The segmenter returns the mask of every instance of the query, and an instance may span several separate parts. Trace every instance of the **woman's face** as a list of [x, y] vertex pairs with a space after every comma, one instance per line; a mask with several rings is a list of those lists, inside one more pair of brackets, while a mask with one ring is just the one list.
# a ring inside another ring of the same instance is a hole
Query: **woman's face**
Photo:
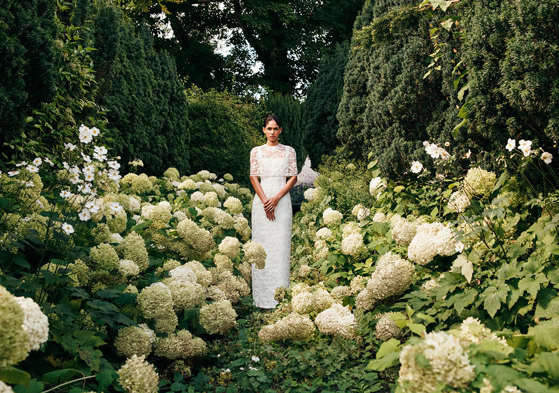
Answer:
[[281, 134], [282, 130], [282, 128], [278, 126], [278, 125], [275, 120], [270, 120], [263, 129], [264, 132], [267, 138], [268, 142], [275, 144], [278, 142], [279, 135]]

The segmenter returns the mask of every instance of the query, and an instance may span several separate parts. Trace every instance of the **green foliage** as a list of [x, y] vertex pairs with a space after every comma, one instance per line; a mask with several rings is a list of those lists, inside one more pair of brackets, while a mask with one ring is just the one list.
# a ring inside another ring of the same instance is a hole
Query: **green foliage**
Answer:
[[114, 136], [114, 147], [125, 164], [137, 158], [142, 159], [149, 174], [160, 174], [169, 167], [176, 167], [182, 174], [189, 170], [190, 125], [188, 117], [188, 104], [172, 58], [166, 52], [155, 50], [152, 36], [145, 24], [141, 24], [137, 31], [131, 21], [114, 5], [100, 3], [93, 11], [92, 44], [97, 50], [92, 54], [99, 90], [96, 97], [99, 103], [107, 108], [110, 129]]
[[347, 63], [349, 47], [348, 42], [337, 46], [334, 54], [326, 57], [321, 61], [319, 72], [314, 82], [307, 90], [307, 95], [304, 105], [305, 130], [304, 145], [315, 168], [321, 163], [322, 156], [333, 152], [338, 142], [336, 136], [338, 129], [338, 124], [336, 116], [342, 94], [344, 69]]
[[280, 142], [295, 149], [297, 157], [297, 165], [299, 172], [302, 167], [307, 156], [307, 152], [305, 148], [303, 138], [304, 138], [303, 109], [301, 103], [292, 97], [279, 93], [272, 93], [262, 100], [262, 105], [265, 112], [277, 115], [282, 120], [282, 132], [280, 136]]
[[260, 120], [263, 116], [258, 107], [252, 103], [244, 101], [230, 93], [212, 90], [205, 92], [195, 87], [187, 91], [189, 110], [191, 141], [190, 153], [192, 170], [197, 171], [205, 169], [220, 175], [230, 173], [235, 180], [243, 184], [248, 184], [250, 150], [255, 146], [262, 143], [262, 135]]
[[[338, 134], [341, 144], [358, 157], [365, 159], [370, 152], [378, 161], [383, 174], [396, 178], [401, 177], [412, 161], [424, 158], [420, 145], [422, 140], [433, 140], [438, 143], [450, 142], [458, 156], [471, 150], [473, 161], [483, 162], [490, 168], [496, 168], [492, 153], [501, 152], [508, 138], [525, 138], [535, 141], [548, 152], [557, 138], [556, 86], [558, 81], [557, 60], [558, 52], [553, 28], [557, 23], [559, 4], [555, 1], [545, 3], [529, 0], [519, 2], [493, 1], [484, 4], [468, 2], [446, 3], [425, 1], [419, 9], [416, 3], [405, 1], [393, 2], [367, 1], [356, 24], [345, 75], [344, 92], [338, 111], [340, 126]], [[467, 166], [467, 162], [459, 161], [456, 169]]]

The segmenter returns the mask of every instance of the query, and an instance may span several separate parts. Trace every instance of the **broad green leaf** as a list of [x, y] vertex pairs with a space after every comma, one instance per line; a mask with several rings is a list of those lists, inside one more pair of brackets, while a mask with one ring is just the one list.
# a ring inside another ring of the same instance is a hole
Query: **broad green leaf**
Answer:
[[386, 356], [387, 354], [395, 352], [399, 352], [400, 346], [401, 345], [399, 340], [392, 338], [387, 341], [383, 342], [376, 354], [376, 358], [379, 359]]
[[450, 18], [446, 20], [442, 22], [441, 21], [441, 26], [447, 30], [448, 31], [450, 31], [451, 27], [453, 26], [454, 22], [451, 18]]
[[31, 375], [23, 370], [18, 369], [14, 367], [9, 366], [7, 367], [0, 368], [0, 380], [12, 385], [27, 385], [31, 379]]
[[438, 216], [439, 211], [438, 207], [436, 207], [431, 211], [430, 216], [434, 218]]
[[399, 352], [393, 352], [379, 359], [371, 360], [366, 368], [367, 370], [382, 371], [390, 367], [396, 366], [399, 362]]
[[465, 92], [469, 89], [470, 85], [471, 84], [467, 83], [459, 90], [457, 97], [460, 101], [462, 101], [464, 97]]
[[469, 289], [462, 293], [455, 295], [451, 298], [454, 302], [454, 306], [459, 316], [465, 308], [470, 305], [476, 300], [477, 296], [477, 291], [473, 290], [474, 289]]
[[420, 324], [413, 323], [409, 323], [408, 326], [409, 329], [414, 333], [420, 336], [421, 336], [425, 333], [426, 329], [424, 325]]
[[525, 291], [529, 293], [533, 297], [531, 298], [536, 298], [540, 288], [540, 284], [545, 284], [547, 281], [546, 277], [541, 272], [534, 277], [524, 277], [519, 281], [518, 286], [521, 291]]
[[555, 316], [559, 315], [559, 298], [555, 289], [549, 288], [543, 288], [538, 295], [537, 304], [535, 314], [535, 318], [551, 318]]
[[395, 186], [394, 191], [395, 193], [399, 193], [403, 191], [405, 188], [405, 187], [401, 185], [396, 187]]
[[457, 257], [453, 264], [453, 267], [457, 268], [461, 268], [461, 272], [462, 274], [466, 279], [468, 283], [470, 283], [472, 278], [473, 272], [473, 263], [467, 259], [467, 257], [462, 254]]
[[436, 321], [432, 316], [424, 314], [425, 313], [419, 312], [414, 316], [417, 318], [425, 321], [429, 324], [431, 323], [435, 323]]
[[57, 370], [44, 374], [42, 378], [43, 381], [50, 384], [57, 384], [69, 380], [77, 374], [82, 375], [81, 371], [74, 369], [60, 369], [62, 370]]
[[495, 287], [490, 287], [483, 292], [484, 303], [484, 307], [491, 317], [492, 318], [494, 317], [501, 306], [501, 303], [505, 303], [507, 295], [507, 291], [501, 287], [497, 288]]
[[541, 366], [553, 380], [559, 381], [559, 355], [555, 353], [546, 352], [542, 352], [538, 354], [535, 364]]
[[79, 342], [81, 347], [82, 346], [89, 346], [93, 347], [98, 346], [105, 344], [105, 342], [92, 331], [79, 330], [74, 332], [74, 336]]
[[543, 324], [530, 327], [528, 331], [528, 335], [533, 337], [536, 344], [544, 349], [553, 350], [559, 349], [559, 326], [555, 326], [549, 323]]
[[28, 383], [24, 385], [18, 385], [13, 387], [14, 392], [17, 393], [39, 393], [43, 392], [44, 388], [44, 384], [43, 383], [36, 380], [37, 379], [33, 379]]
[[545, 393], [556, 393], [556, 390], [552, 390], [547, 386], [535, 380], [535, 379], [522, 378], [514, 381], [514, 384], [520, 388], [524, 391], [530, 392]]

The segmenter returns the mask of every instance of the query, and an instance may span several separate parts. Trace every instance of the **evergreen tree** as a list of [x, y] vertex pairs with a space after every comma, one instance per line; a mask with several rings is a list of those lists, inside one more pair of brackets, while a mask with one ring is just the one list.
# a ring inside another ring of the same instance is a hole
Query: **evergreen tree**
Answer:
[[304, 105], [304, 145], [314, 167], [318, 167], [321, 162], [322, 155], [332, 153], [338, 143], [336, 136], [339, 127], [336, 115], [343, 91], [344, 71], [347, 63], [349, 47], [348, 42], [337, 46], [333, 55], [325, 57], [321, 63], [317, 78], [307, 91], [307, 95]]
[[109, 127], [114, 133], [116, 153], [122, 157], [122, 162], [126, 163], [136, 158], [142, 159], [145, 165], [144, 169], [150, 174], [160, 174], [168, 167], [175, 167], [182, 173], [189, 172], [189, 146], [190, 142], [188, 112], [188, 104], [173, 61], [167, 53], [154, 50], [153, 39], [147, 27], [141, 23], [138, 31], [119, 9], [109, 4], [99, 5], [94, 18], [93, 45], [97, 50], [92, 55], [99, 85], [97, 101], [108, 110]]
[[14, 137], [20, 137], [25, 128], [25, 118], [30, 115], [33, 109], [38, 109], [40, 104], [53, 98], [55, 91], [55, 84], [57, 68], [57, 54], [54, 44], [57, 32], [54, 16], [57, 2], [53, 0], [30, 0], [24, 1], [6, 0], [0, 8], [0, 66], [1, 71], [0, 76], [0, 146], [5, 148], [4, 143], [11, 142]]

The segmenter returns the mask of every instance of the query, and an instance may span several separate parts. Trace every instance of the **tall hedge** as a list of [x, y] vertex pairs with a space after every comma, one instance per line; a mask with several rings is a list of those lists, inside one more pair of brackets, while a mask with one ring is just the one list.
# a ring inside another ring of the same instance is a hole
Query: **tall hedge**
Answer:
[[124, 164], [138, 157], [144, 161], [144, 170], [150, 174], [160, 174], [168, 167], [175, 167], [182, 173], [190, 172], [189, 157], [190, 135], [190, 123], [188, 117], [188, 103], [176, 71], [174, 60], [164, 51], [155, 51], [153, 44], [153, 39], [146, 25], [141, 24], [136, 28], [120, 9], [108, 3], [102, 3], [93, 12], [93, 29], [92, 44], [97, 49], [92, 55], [99, 88], [96, 100], [107, 109], [108, 125], [113, 132], [115, 153], [120, 155]]
[[[269, 94], [261, 101], [265, 112], [275, 114], [281, 119], [282, 125], [282, 132], [279, 138], [280, 143], [288, 145], [295, 149], [297, 157], [297, 165], [300, 172], [308, 153], [307, 152], [304, 145], [304, 133], [303, 110], [302, 104], [296, 99], [289, 95], [275, 92]], [[263, 128], [261, 123], [260, 129]]]
[[321, 63], [317, 78], [308, 89], [306, 98], [304, 102], [304, 145], [314, 167], [318, 167], [323, 155], [332, 153], [338, 143], [336, 135], [339, 127], [336, 115], [343, 91], [344, 73], [348, 57], [349, 46], [347, 42], [337, 46], [333, 54], [324, 58]]
[[202, 170], [208, 170], [221, 176], [226, 173], [232, 174], [238, 183], [249, 185], [250, 155], [250, 149], [266, 141], [261, 129], [260, 121], [263, 117], [263, 113], [257, 105], [243, 100], [227, 91], [221, 92], [212, 89], [205, 92], [198, 88], [194, 87], [187, 92], [188, 97], [189, 109], [191, 144], [190, 155], [191, 170], [195, 172]]
[[[550, 149], [559, 132], [559, 56], [557, 28], [559, 24], [559, 1], [520, 0], [516, 2], [500, 0], [464, 2], [450, 8], [446, 16], [456, 16], [461, 35], [457, 36], [442, 29], [439, 39], [442, 44], [439, 70], [425, 78], [434, 48], [428, 30], [438, 25], [442, 17], [440, 13], [420, 10], [417, 3], [406, 0], [389, 1], [368, 0], [356, 23], [344, 79], [344, 91], [338, 110], [339, 129], [338, 137], [342, 145], [358, 157], [365, 158], [371, 151], [385, 174], [396, 177], [407, 171], [412, 160], [419, 159], [427, 162], [421, 143], [425, 139], [440, 142], [450, 141], [454, 153], [459, 154], [471, 149], [473, 158], [490, 164], [495, 151], [502, 151], [508, 137], [534, 139], [538, 145]], [[457, 97], [458, 89], [468, 82], [470, 87], [461, 101]], [[467, 117], [464, 126], [453, 133], [454, 127], [463, 120], [457, 117], [459, 110]], [[460, 72], [466, 75], [457, 87], [454, 83], [458, 77], [455, 68], [458, 63]]]
[[56, 7], [56, 0], [29, 0], [23, 1], [5, 0], [0, 8], [0, 148], [14, 137], [19, 135], [25, 130], [25, 118], [30, 115], [33, 109], [38, 109], [41, 103], [52, 99], [55, 93], [55, 83], [57, 68], [57, 54], [54, 42], [56, 38], [57, 30], [54, 18]]

